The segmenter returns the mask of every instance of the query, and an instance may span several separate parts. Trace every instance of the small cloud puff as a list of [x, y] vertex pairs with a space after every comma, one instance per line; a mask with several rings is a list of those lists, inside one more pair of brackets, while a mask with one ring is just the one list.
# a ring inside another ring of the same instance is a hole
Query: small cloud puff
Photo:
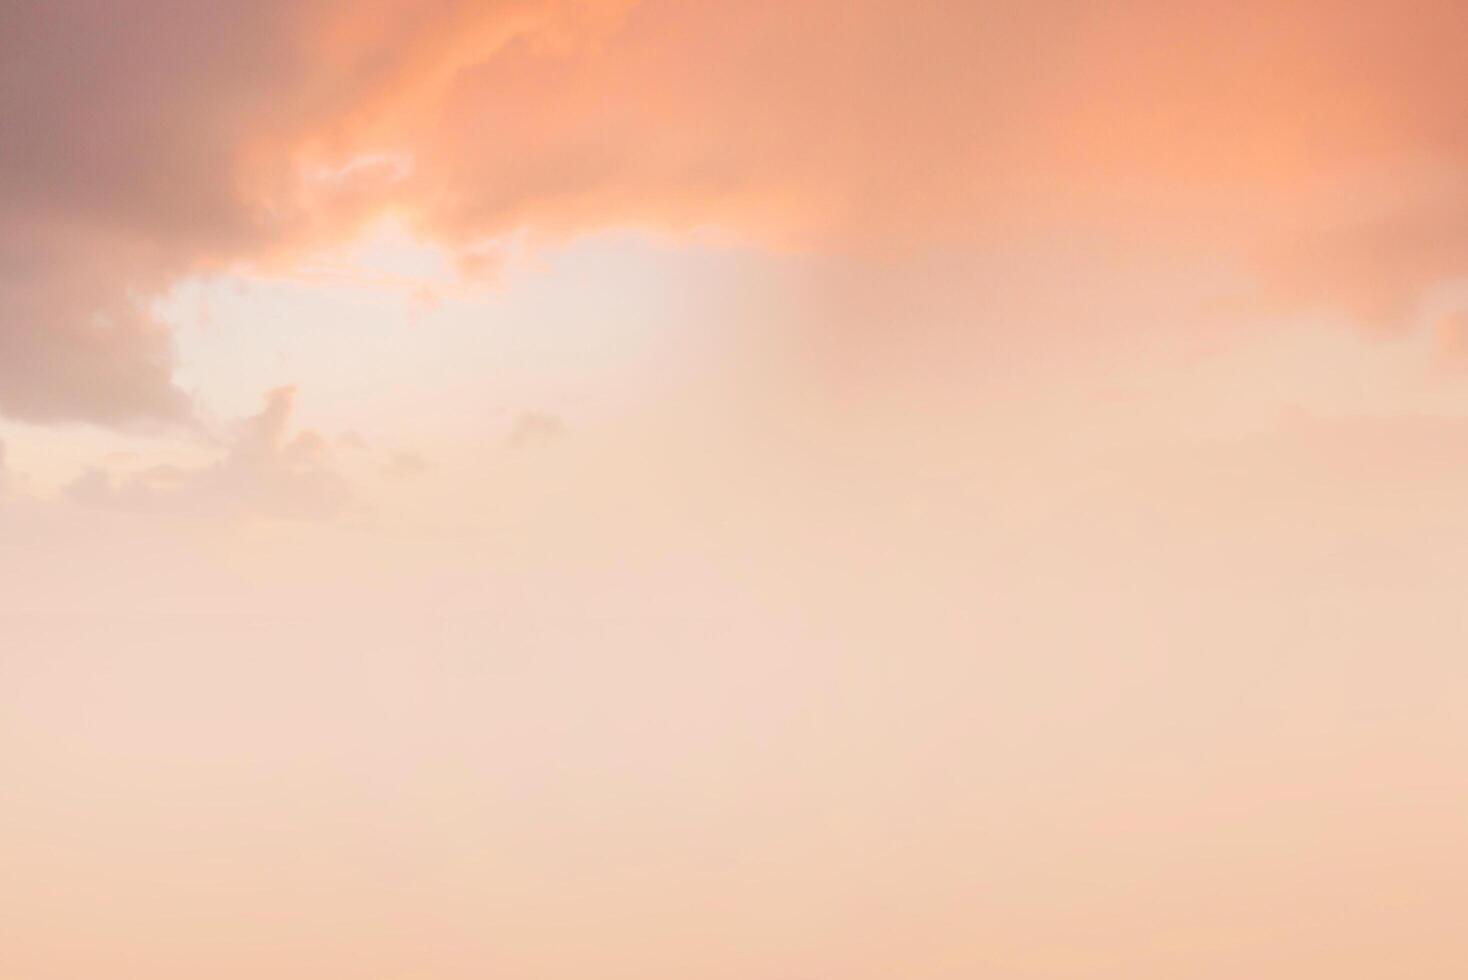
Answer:
[[512, 449], [520, 450], [540, 448], [551, 445], [563, 438], [566, 432], [566, 425], [563, 419], [556, 415], [540, 412], [528, 412], [520, 415], [515, 421], [507, 438], [507, 445]]
[[409, 479], [423, 475], [431, 468], [427, 459], [420, 453], [410, 450], [402, 450], [393, 453], [383, 467], [383, 472], [388, 476], [399, 479]]

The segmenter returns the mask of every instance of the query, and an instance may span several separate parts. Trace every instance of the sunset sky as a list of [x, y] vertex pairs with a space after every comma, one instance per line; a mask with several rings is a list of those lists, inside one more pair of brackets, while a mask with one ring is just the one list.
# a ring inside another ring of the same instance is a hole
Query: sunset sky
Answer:
[[1468, 3], [1440, 0], [0, 0], [0, 979], [64, 980], [1447, 980], [1468, 968]]

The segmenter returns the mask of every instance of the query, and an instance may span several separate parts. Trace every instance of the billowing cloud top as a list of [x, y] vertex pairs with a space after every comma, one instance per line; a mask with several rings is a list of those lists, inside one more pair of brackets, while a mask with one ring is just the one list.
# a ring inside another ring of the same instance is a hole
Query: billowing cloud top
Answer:
[[1124, 3], [768, 0], [734, 4], [707, 0], [372, 0], [141, 0], [123, 5], [60, 0], [0, 7], [0, 381], [0, 411], [24, 419], [84, 419], [115, 424], [185, 417], [190, 399], [173, 383], [171, 341], [150, 303], [183, 275], [268, 262], [347, 235], [372, 216], [392, 212], [448, 244], [467, 245], [517, 229], [556, 236], [613, 224], [677, 228], [711, 225], [782, 246], [883, 249], [986, 240], [1043, 227], [1125, 244], [1186, 242], [1256, 266], [1270, 303], [1337, 308], [1381, 324], [1401, 323], [1430, 285], [1464, 269], [1468, 194], [1461, 185], [1468, 140], [1458, 95], [1468, 87], [1464, 6], [1446, 0]]

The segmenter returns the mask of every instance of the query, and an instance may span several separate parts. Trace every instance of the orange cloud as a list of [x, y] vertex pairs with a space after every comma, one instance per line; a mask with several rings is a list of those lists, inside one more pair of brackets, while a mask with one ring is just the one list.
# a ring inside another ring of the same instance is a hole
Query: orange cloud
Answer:
[[[1456, 94], [1468, 87], [1461, 5], [1440, 0], [1245, 3], [1133, 1], [1099, 8], [1070, 2], [966, 4], [932, 1], [531, 0], [495, 5], [458, 0], [139, 2], [122, 7], [60, 0], [0, 12], [7, 150], [0, 159], [0, 297], [0, 409], [15, 417], [123, 422], [185, 417], [189, 402], [171, 383], [172, 355], [165, 329], [149, 318], [149, 301], [182, 276], [235, 264], [275, 262], [350, 234], [372, 215], [394, 210], [428, 233], [467, 250], [514, 229], [561, 236], [615, 223], [674, 229], [713, 224], [765, 242], [861, 250], [1004, 242], [1025, 229], [1043, 228], [1119, 244], [1187, 245], [1262, 265], [1270, 295], [1376, 319], [1401, 320], [1425, 288], [1465, 269], [1458, 241], [1468, 193], [1446, 186], [1405, 204], [1395, 185], [1463, 168], [1468, 140]], [[1449, 216], [1413, 231], [1420, 210]]]

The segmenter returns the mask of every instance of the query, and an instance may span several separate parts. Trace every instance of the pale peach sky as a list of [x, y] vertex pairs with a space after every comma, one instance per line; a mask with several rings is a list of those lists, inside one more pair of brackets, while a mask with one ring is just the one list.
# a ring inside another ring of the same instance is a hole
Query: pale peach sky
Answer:
[[1468, 974], [1468, 778], [1464, 777], [1468, 554], [1468, 7], [1439, 0], [1086, 3], [935, 0], [0, 0], [0, 977], [21, 980], [331, 980], [1168, 979], [1435, 980]]

